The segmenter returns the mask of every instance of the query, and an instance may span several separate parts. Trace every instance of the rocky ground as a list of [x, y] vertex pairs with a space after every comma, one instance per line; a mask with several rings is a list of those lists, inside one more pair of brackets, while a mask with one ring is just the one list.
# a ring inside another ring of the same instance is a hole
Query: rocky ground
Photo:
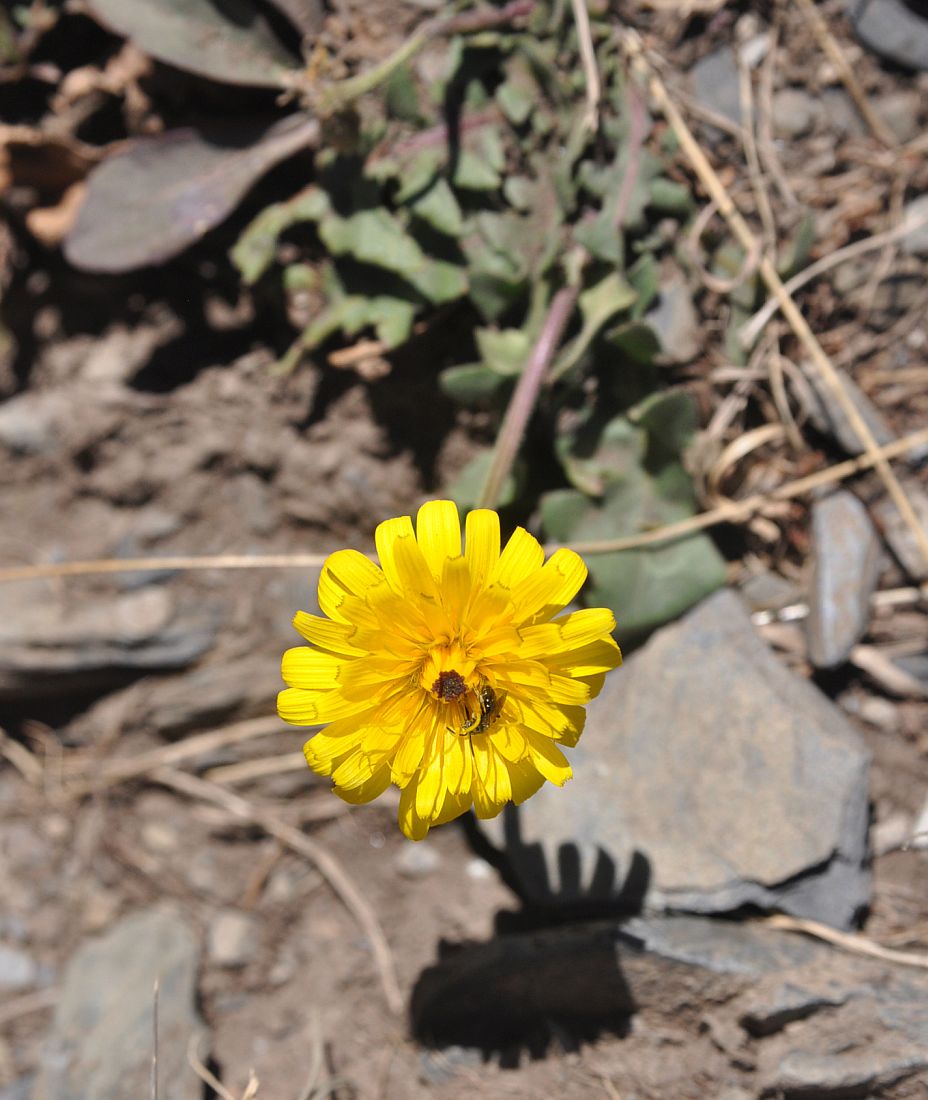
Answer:
[[[262, 1098], [622, 1097], [733, 1100], [928, 1096], [928, 638], [923, 584], [928, 570], [876, 477], [868, 474], [805, 505], [787, 504], [718, 539], [729, 560], [730, 586], [657, 633], [612, 676], [572, 757], [576, 779], [492, 823], [441, 828], [414, 846], [395, 830], [396, 801], [349, 809], [301, 761], [302, 732], [282, 729], [272, 707], [293, 611], [314, 605], [314, 568], [199, 572], [154, 568], [109, 576], [3, 583], [0, 597], [0, 1100], [107, 1100], [148, 1095], [154, 1049], [162, 1099], [248, 1095], [252, 1069]], [[456, 412], [434, 381], [449, 335], [434, 331], [377, 380], [316, 364], [283, 379], [268, 374], [282, 336], [217, 261], [235, 236], [223, 228], [161, 272], [103, 282], [78, 274], [26, 230], [30, 196], [11, 192], [0, 232], [6, 322], [16, 345], [0, 356], [0, 565], [181, 554], [324, 553], [338, 546], [369, 547], [374, 524], [436, 494], [464, 464], [484, 423]], [[811, 209], [817, 260], [854, 241], [925, 217], [928, 20], [898, 0], [822, 9], [896, 148], [877, 141], [797, 4], [755, 13], [714, 3], [623, 11], [670, 63], [669, 81], [721, 175], [751, 212], [763, 205], [733, 134], [744, 108], [737, 58], [753, 47], [765, 71], [756, 110], [780, 174], [762, 174], [784, 240]], [[925, 227], [836, 265], [799, 295], [881, 443], [924, 427], [928, 410]], [[861, 451], [829, 397], [797, 386], [784, 406], [799, 421], [732, 456], [727, 444], [758, 426], [738, 420], [760, 377], [758, 363], [732, 368], [723, 343], [723, 298], [695, 277], [661, 328], [705, 414], [704, 502], [763, 490]], [[928, 518], [924, 446], [896, 465], [917, 511]], [[388, 49], [391, 27], [372, 7], [358, 57]]]

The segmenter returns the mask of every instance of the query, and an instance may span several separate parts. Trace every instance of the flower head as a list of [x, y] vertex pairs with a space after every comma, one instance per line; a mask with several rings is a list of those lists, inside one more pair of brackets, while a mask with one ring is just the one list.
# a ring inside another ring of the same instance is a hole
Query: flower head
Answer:
[[467, 515], [463, 553], [458, 508], [450, 501], [431, 501], [419, 510], [415, 531], [410, 516], [388, 520], [377, 526], [376, 545], [380, 567], [355, 550], [341, 550], [328, 557], [319, 579], [318, 602], [325, 617], [298, 611], [293, 625], [310, 644], [286, 651], [281, 670], [288, 687], [279, 694], [278, 709], [283, 720], [297, 725], [326, 726], [305, 744], [306, 761], [316, 772], [333, 778], [335, 792], [350, 804], [373, 800], [392, 782], [402, 789], [398, 823], [408, 838], [422, 839], [431, 825], [448, 822], [473, 806], [478, 817], [493, 818], [509, 800], [521, 804], [547, 780], [561, 786], [572, 773], [560, 746], [575, 746], [585, 719], [584, 705], [600, 691], [607, 671], [621, 664], [621, 652], [611, 636], [616, 621], [608, 609], [588, 609], [561, 614], [586, 579], [586, 567], [575, 552], [560, 548], [545, 563], [543, 548], [527, 531], [518, 527], [501, 552], [499, 518], [493, 510], [474, 510]]

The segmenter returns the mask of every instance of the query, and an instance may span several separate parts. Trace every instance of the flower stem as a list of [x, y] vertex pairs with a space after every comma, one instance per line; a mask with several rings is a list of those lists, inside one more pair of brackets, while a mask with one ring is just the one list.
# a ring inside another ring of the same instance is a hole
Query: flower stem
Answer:
[[540, 333], [514, 391], [501, 426], [490, 467], [478, 500], [478, 507], [495, 507], [504, 483], [518, 452], [545, 375], [554, 357], [575, 305], [579, 288], [567, 285], [555, 294]]

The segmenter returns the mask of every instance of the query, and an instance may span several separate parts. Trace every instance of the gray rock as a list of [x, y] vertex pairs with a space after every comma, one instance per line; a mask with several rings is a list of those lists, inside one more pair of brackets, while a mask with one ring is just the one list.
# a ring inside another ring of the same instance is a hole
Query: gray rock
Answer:
[[441, 857], [436, 847], [425, 842], [414, 844], [405, 844], [396, 858], [396, 869], [402, 876], [413, 879], [427, 877], [435, 872], [441, 864]]
[[905, 67], [916, 69], [928, 69], [928, 19], [912, 6], [901, 0], [848, 0], [847, 11], [853, 27], [863, 43], [876, 53]]
[[868, 757], [843, 713], [816, 689], [783, 666], [756, 635], [744, 606], [732, 592], [722, 590], [659, 634], [608, 678], [603, 693], [589, 706], [585, 737], [569, 754], [576, 778], [563, 790], [547, 785], [534, 798], [481, 827], [510, 859], [514, 881], [524, 896], [537, 904], [560, 907], [608, 900], [611, 904], [707, 913], [729, 911], [748, 904], [770, 907], [847, 928], [869, 897], [869, 878], [865, 868]]
[[[863, 453], [865, 449], [852, 426], [844, 410], [825, 383], [815, 367], [806, 364], [804, 372], [810, 384], [816, 404], [809, 410], [811, 420], [816, 429], [829, 436], [849, 455], [855, 456]], [[887, 444], [894, 438], [891, 430], [880, 412], [852, 379], [845, 375], [841, 380], [853, 404], [869, 428], [879, 445]]]
[[159, 1097], [163, 1100], [200, 1100], [204, 1087], [187, 1065], [186, 1052], [190, 1036], [204, 1029], [194, 1007], [198, 949], [195, 936], [178, 915], [166, 909], [150, 909], [123, 919], [106, 936], [86, 942], [70, 960], [43, 1054], [32, 1100], [116, 1100], [148, 1096], [153, 1045], [154, 982], [159, 981], [158, 1012], [158, 1036]]
[[7, 993], [17, 992], [31, 988], [40, 982], [42, 974], [41, 969], [32, 957], [22, 950], [7, 944], [0, 943], [0, 991]]
[[111, 596], [95, 594], [79, 600], [67, 593], [52, 597], [42, 581], [34, 585], [20, 585], [5, 593], [4, 615], [0, 621], [0, 698], [28, 698], [51, 691], [66, 691], [111, 682], [126, 669], [161, 669], [185, 667], [213, 646], [220, 619], [218, 605], [176, 608], [169, 592], [157, 586]]
[[801, 602], [805, 599], [805, 592], [799, 584], [777, 573], [769, 571], [750, 576], [742, 582], [739, 591], [742, 599], [752, 611], [778, 610], [789, 605]]
[[235, 910], [224, 910], [217, 914], [210, 925], [208, 935], [208, 954], [211, 962], [227, 968], [242, 968], [256, 957], [258, 945], [258, 927], [253, 917]]
[[73, 413], [73, 404], [69, 395], [61, 391], [41, 391], [27, 393], [14, 397], [0, 405], [0, 444], [19, 454], [43, 454], [55, 451], [62, 445], [62, 429], [66, 418]]
[[739, 74], [735, 52], [730, 46], [724, 46], [704, 57], [693, 66], [690, 72], [690, 80], [694, 97], [700, 104], [737, 125], [741, 126], [741, 112]]
[[[874, 516], [891, 550], [910, 578], [917, 581], [928, 580], [928, 563], [911, 528], [904, 520], [894, 503], [885, 497], [874, 507]], [[928, 494], [917, 482], [905, 482], [904, 487], [922, 528], [928, 532]]]
[[821, 95], [820, 102], [825, 115], [826, 124], [836, 136], [860, 136], [866, 133], [866, 128], [852, 99], [843, 88], [826, 88]]
[[904, 143], [916, 138], [921, 131], [920, 113], [921, 115], [922, 98], [919, 92], [911, 89], [901, 89], [882, 96], [875, 104], [875, 109], [889, 127], [896, 139]]
[[646, 316], [645, 320], [658, 337], [663, 354], [675, 362], [686, 362], [694, 359], [701, 349], [700, 330], [700, 321], [694, 307], [690, 291], [681, 275], [675, 274], [662, 283], [658, 303]]
[[881, 544], [865, 508], [851, 492], [841, 490], [815, 502], [812, 511], [812, 575], [807, 624], [809, 660], [818, 668], [835, 668], [846, 660], [851, 650], [864, 634], [870, 621], [870, 601], [878, 582], [881, 559]]
[[0, 1100], [30, 1100], [35, 1080], [33, 1076], [27, 1076], [18, 1079], [5, 1087], [0, 1088]]
[[912, 255], [921, 256], [928, 256], [928, 193], [924, 193], [907, 203], [903, 212], [903, 225], [909, 228], [901, 240], [901, 246], [904, 251]]
[[772, 105], [772, 119], [775, 132], [789, 138], [801, 137], [814, 129], [820, 110], [818, 102], [803, 89], [789, 87], [780, 90], [774, 95]]

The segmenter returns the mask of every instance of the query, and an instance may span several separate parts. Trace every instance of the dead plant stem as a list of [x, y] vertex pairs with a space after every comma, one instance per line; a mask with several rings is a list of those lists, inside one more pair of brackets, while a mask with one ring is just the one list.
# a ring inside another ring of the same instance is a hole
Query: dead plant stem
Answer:
[[399, 1013], [403, 1005], [403, 997], [398, 982], [393, 955], [375, 911], [333, 855], [323, 846], [306, 834], [261, 809], [248, 800], [213, 783], [171, 768], [159, 767], [149, 773], [154, 781], [193, 798], [219, 806], [243, 821], [259, 825], [266, 833], [309, 860], [317, 869], [362, 928], [370, 944], [386, 1001], [392, 1012]]

